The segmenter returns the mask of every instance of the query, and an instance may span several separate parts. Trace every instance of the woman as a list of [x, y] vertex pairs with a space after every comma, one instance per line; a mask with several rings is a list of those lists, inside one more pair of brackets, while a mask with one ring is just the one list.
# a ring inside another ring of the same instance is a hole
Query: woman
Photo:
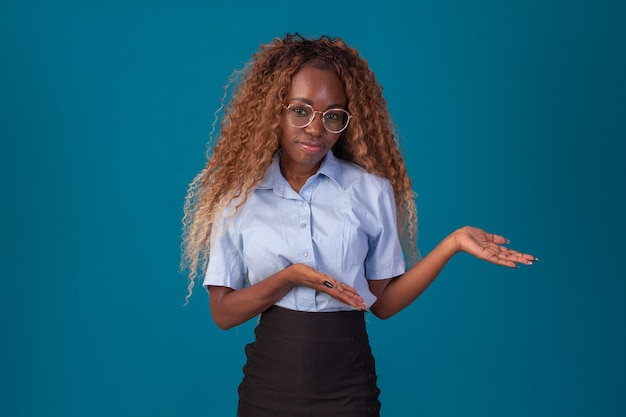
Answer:
[[535, 257], [503, 247], [507, 239], [467, 226], [453, 232], [417, 264], [416, 235], [417, 220], [414, 196], [380, 85], [364, 59], [339, 38], [304, 39], [296, 33], [262, 46], [240, 75], [221, 124], [220, 135], [204, 169], [191, 184], [185, 207], [183, 264], [190, 268], [189, 295], [191, 294], [199, 267], [204, 274], [204, 286], [209, 290], [211, 315], [219, 328], [228, 329], [261, 314], [254, 342], [246, 347], [247, 361], [239, 391], [239, 416], [359, 416], [378, 416], [380, 408], [374, 363], [364, 323], [364, 310], [386, 320], [407, 306], [425, 290], [455, 253], [465, 252], [485, 260], [508, 267], [533, 263]]

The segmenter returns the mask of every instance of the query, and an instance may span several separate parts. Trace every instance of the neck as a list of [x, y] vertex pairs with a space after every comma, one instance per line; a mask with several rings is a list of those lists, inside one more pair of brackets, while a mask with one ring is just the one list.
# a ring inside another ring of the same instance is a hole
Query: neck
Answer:
[[313, 168], [300, 166], [298, 167], [285, 167], [281, 161], [280, 166], [280, 170], [283, 176], [295, 191], [299, 192], [309, 178], [315, 174], [318, 170], [321, 164], [319, 164]]

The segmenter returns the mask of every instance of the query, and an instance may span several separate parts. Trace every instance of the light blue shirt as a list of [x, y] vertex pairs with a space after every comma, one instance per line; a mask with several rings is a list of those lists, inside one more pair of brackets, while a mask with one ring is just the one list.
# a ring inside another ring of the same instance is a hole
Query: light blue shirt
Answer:
[[[306, 264], [352, 286], [363, 298], [369, 309], [376, 299], [369, 289], [367, 280], [387, 279], [405, 273], [405, 263], [397, 232], [395, 201], [391, 185], [388, 180], [369, 173], [356, 165], [336, 158], [329, 151], [317, 173], [308, 180], [298, 194], [280, 173], [278, 153], [274, 158], [264, 178], [232, 219], [225, 223], [225, 230], [212, 240], [209, 262], [203, 286], [225, 286], [237, 290], [258, 282], [295, 263]], [[292, 310], [309, 311], [333, 311], [354, 309], [324, 293], [304, 286], [296, 286], [275, 304]]]

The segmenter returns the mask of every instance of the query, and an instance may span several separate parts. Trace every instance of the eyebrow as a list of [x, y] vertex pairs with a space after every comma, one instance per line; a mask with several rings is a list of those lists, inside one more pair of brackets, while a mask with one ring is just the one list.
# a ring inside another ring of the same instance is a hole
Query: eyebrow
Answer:
[[[296, 101], [300, 101], [310, 105], [313, 107], [313, 101], [310, 100], [306, 98], [300, 97], [295, 97], [293, 98], [287, 99], [287, 102]], [[326, 107], [326, 109], [340, 108], [343, 109], [346, 107], [342, 104], [336, 103], [337, 104], [332, 104]]]

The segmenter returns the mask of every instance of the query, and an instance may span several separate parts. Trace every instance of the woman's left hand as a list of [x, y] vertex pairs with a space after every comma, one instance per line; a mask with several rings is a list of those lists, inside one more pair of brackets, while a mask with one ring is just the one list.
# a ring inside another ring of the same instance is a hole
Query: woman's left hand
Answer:
[[531, 265], [537, 258], [529, 254], [525, 254], [501, 245], [510, 243], [507, 239], [499, 235], [488, 233], [481, 229], [469, 226], [458, 229], [454, 233], [454, 237], [458, 250], [462, 251], [481, 259], [500, 265], [514, 268], [518, 267], [518, 264]]

